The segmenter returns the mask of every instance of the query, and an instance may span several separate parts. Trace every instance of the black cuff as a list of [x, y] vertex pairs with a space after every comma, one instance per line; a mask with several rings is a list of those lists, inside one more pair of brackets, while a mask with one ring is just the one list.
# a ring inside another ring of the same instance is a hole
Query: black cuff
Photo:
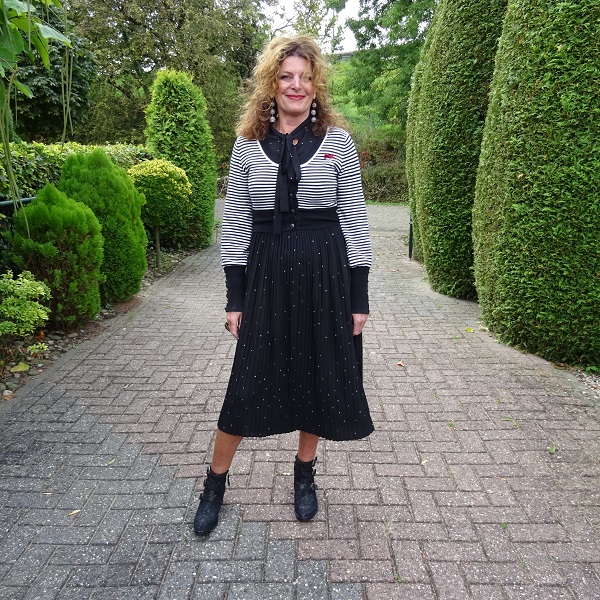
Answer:
[[227, 304], [225, 310], [228, 312], [242, 312], [245, 295], [245, 275], [246, 267], [242, 265], [232, 265], [224, 267], [226, 281], [227, 295]]
[[359, 266], [350, 269], [351, 275], [351, 289], [350, 293], [351, 303], [351, 312], [354, 314], [369, 314], [368, 281], [369, 267], [363, 266]]

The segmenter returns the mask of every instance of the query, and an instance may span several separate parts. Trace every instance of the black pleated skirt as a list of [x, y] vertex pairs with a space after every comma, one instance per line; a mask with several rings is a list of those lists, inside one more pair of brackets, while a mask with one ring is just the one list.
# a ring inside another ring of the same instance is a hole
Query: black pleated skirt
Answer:
[[218, 428], [229, 434], [256, 437], [301, 430], [331, 440], [361, 439], [374, 430], [362, 382], [362, 336], [353, 336], [350, 300], [350, 275], [344, 238], [340, 226], [336, 225], [322, 229], [300, 229], [281, 233], [253, 232], [246, 275], [246, 291], [241, 328], [228, 387], [218, 423]]

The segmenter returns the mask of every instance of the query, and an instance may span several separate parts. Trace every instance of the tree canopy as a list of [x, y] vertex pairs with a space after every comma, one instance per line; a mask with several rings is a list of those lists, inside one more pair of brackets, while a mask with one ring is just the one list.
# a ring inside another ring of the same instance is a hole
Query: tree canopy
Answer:
[[[347, 75], [345, 92], [352, 94], [356, 105], [360, 107], [371, 107], [375, 117], [382, 122], [393, 124], [402, 139], [404, 134], [411, 79], [429, 23], [438, 0], [360, 0], [360, 6], [357, 18], [348, 20], [348, 25], [356, 38], [358, 50], [351, 61], [350, 71]], [[341, 11], [346, 5], [346, 0], [338, 0], [335, 5]]]
[[98, 80], [92, 92], [94, 107], [88, 124], [78, 137], [84, 141], [107, 141], [107, 135], [112, 134], [110, 141], [143, 142], [144, 110], [149, 103], [152, 82], [159, 69], [173, 68], [190, 74], [207, 99], [208, 118], [221, 159], [228, 156], [233, 138], [233, 126], [239, 106], [238, 89], [240, 80], [249, 75], [267, 34], [267, 19], [258, 0], [184, 0], [174, 3], [167, 0], [72, 0], [71, 13], [77, 33], [89, 39], [98, 64]]
[[96, 65], [93, 54], [90, 50], [88, 41], [70, 31], [72, 23], [65, 19], [65, 11], [51, 6], [47, 11], [47, 22], [56, 29], [64, 31], [69, 35], [70, 43], [68, 47], [50, 44], [48, 49], [49, 69], [35, 55], [24, 57], [18, 71], [19, 78], [33, 93], [32, 97], [19, 95], [15, 102], [15, 130], [20, 137], [29, 141], [53, 142], [60, 140], [65, 130], [65, 119], [68, 131], [85, 121], [90, 103], [90, 90], [96, 75]]

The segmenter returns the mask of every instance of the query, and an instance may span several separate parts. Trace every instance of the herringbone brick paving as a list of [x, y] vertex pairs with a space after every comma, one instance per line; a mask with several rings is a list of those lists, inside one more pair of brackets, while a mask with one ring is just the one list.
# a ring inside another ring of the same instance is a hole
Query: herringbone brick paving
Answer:
[[379, 600], [513, 600], [600, 599], [600, 444], [599, 401], [572, 377], [540, 359], [500, 345], [479, 325], [477, 304], [440, 296], [430, 290], [420, 266], [407, 258], [408, 209], [401, 207], [369, 206], [376, 260], [371, 277], [372, 314], [365, 331], [365, 384], [377, 430], [368, 440], [320, 444], [318, 468], [320, 511], [312, 523], [297, 523], [292, 508], [292, 466], [296, 435], [244, 441], [235, 459], [220, 525], [207, 539], [198, 539], [190, 529], [234, 350], [234, 341], [224, 329], [224, 284], [216, 246], [186, 260], [183, 268], [151, 286], [138, 308], [115, 319], [105, 333], [67, 353], [46, 374], [38, 376], [0, 409], [0, 599], [60, 599]]

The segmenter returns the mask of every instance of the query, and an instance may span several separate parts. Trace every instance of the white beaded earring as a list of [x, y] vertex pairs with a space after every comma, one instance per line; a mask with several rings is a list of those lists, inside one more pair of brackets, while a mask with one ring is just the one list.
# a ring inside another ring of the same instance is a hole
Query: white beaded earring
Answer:
[[316, 114], [317, 114], [316, 107], [317, 109], [317, 104], [316, 99], [312, 101], [311, 108], [311, 112], [310, 110], [311, 118], [311, 122], [314, 123], [315, 123], [317, 119]]
[[276, 113], [275, 106], [276, 106], [274, 101], [271, 101], [270, 106], [270, 111], [271, 117], [270, 115], [269, 120], [271, 123], [275, 123], [276, 121]]

